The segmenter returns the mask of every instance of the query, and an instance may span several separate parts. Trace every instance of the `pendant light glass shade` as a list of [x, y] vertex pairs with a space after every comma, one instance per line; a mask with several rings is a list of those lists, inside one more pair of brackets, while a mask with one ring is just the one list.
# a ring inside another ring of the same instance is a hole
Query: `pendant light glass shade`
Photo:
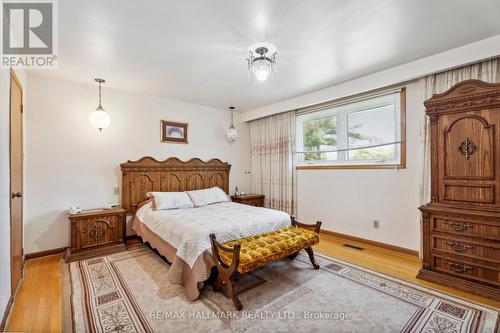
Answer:
[[231, 106], [229, 109], [231, 113], [231, 124], [227, 131], [226, 132], [226, 137], [229, 142], [236, 142], [237, 138], [238, 138], [238, 134], [233, 122], [234, 115], [234, 111], [235, 107]]
[[93, 111], [89, 118], [91, 125], [95, 128], [99, 129], [99, 131], [101, 131], [109, 126], [111, 121], [109, 114], [106, 112], [102, 106], [101, 102], [102, 98], [101, 89], [101, 84], [105, 82], [105, 80], [97, 78], [95, 80], [99, 85], [99, 104], [95, 111]]
[[261, 59], [263, 60], [258, 60], [254, 61], [251, 70], [256, 79], [260, 81], [264, 81], [268, 78], [272, 71], [272, 64], [269, 60], [265, 59]]
[[109, 114], [102, 109], [103, 108], [99, 109], [99, 108], [93, 112], [90, 116], [90, 122], [93, 127], [99, 129], [100, 131], [103, 129], [107, 128], [110, 124], [111, 120]]

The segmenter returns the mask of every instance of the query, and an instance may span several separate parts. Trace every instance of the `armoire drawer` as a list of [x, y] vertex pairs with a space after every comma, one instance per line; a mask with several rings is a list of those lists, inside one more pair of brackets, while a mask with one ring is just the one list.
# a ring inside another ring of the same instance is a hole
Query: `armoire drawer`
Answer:
[[492, 285], [500, 286], [500, 270], [484, 265], [476, 264], [468, 262], [465, 260], [457, 259], [444, 256], [439, 256], [433, 255], [431, 261], [433, 270], [452, 275], [475, 280], [485, 283], [494, 284]]
[[497, 242], [500, 238], [500, 226], [497, 224], [489, 223], [485, 221], [478, 221], [470, 219], [458, 219], [439, 217], [435, 217], [432, 219], [431, 228], [433, 230], [447, 232], [458, 234], [483, 238], [492, 240]]
[[432, 246], [433, 252], [438, 251], [447, 252], [472, 258], [493, 261], [500, 264], [500, 243], [484, 241], [483, 239], [478, 239], [462, 237], [458, 237], [454, 234], [436, 233], [431, 234], [432, 240]]

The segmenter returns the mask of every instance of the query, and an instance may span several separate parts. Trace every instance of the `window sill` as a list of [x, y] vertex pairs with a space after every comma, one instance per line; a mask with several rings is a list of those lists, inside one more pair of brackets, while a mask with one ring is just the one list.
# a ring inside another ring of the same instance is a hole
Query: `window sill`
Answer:
[[367, 164], [362, 165], [302, 165], [296, 166], [296, 170], [314, 170], [347, 169], [406, 169], [406, 164], [372, 164], [374, 165]]

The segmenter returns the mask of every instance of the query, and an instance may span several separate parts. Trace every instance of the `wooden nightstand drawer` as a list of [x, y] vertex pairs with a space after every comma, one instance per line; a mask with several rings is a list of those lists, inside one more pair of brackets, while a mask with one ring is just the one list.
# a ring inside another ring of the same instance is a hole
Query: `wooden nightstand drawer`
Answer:
[[259, 207], [263, 207], [264, 205], [264, 201], [265, 195], [249, 194], [248, 195], [242, 196], [231, 196], [232, 201], [237, 203], [254, 206]]
[[66, 254], [66, 261], [71, 261], [125, 249], [125, 210], [120, 208], [90, 211], [70, 215], [69, 218], [71, 222], [70, 235], [71, 244]]

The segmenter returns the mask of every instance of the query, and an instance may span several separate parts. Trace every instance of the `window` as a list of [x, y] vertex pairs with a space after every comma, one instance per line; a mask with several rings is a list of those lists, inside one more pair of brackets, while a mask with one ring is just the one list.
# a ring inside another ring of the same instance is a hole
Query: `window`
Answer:
[[405, 135], [404, 120], [404, 103], [405, 99], [404, 90], [340, 105], [325, 107], [318, 111], [299, 111], [297, 118], [297, 143], [298, 169], [319, 168], [384, 168], [405, 167], [405, 150], [404, 139]]

